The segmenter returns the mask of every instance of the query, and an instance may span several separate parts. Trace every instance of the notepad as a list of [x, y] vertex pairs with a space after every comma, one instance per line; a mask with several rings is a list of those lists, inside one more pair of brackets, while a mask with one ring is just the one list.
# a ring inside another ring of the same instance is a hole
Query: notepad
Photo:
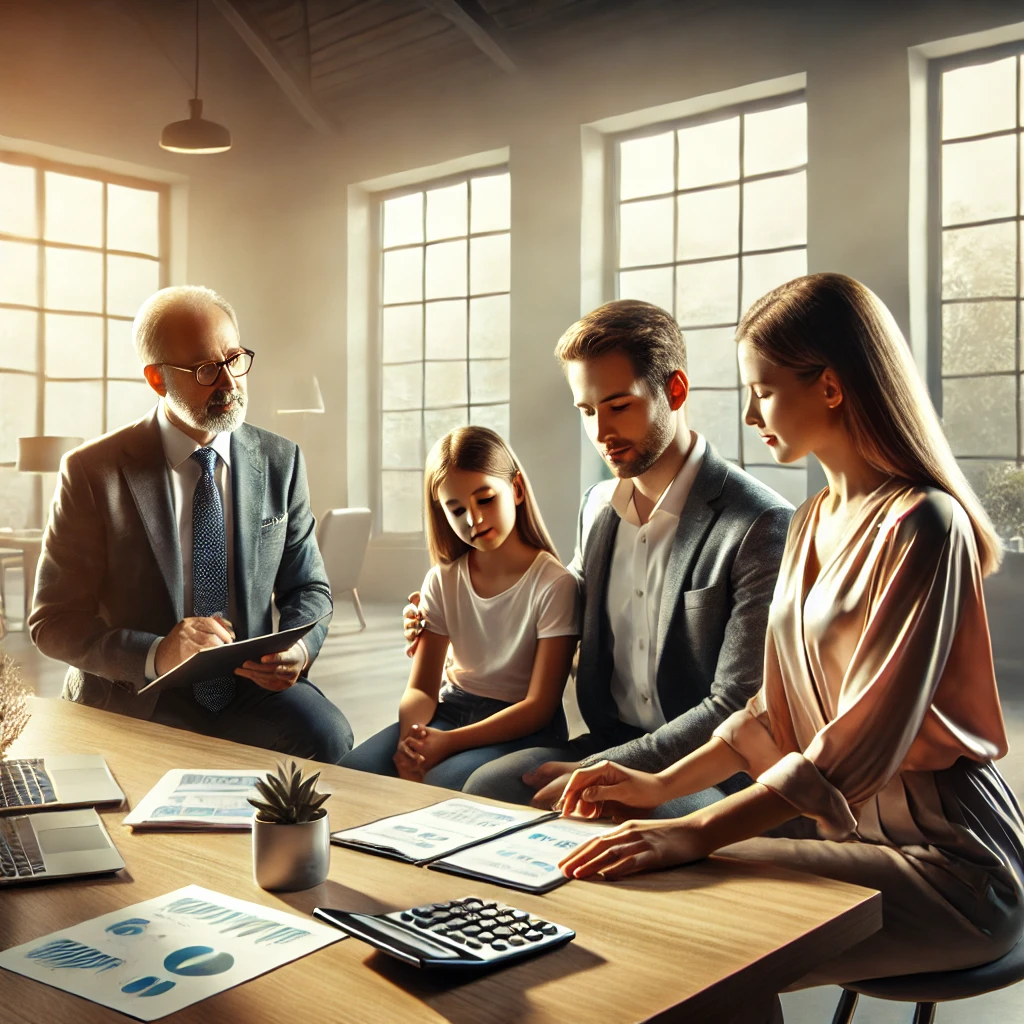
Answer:
[[422, 865], [533, 824], [557, 817], [557, 812], [540, 812], [534, 809], [501, 807], [460, 798], [452, 798], [411, 812], [379, 819], [365, 825], [332, 833], [331, 840], [337, 844], [405, 861], [417, 865]]

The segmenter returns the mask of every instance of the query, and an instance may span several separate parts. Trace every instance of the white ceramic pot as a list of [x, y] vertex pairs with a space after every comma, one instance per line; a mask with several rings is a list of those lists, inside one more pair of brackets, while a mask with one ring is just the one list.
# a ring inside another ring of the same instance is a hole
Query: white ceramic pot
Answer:
[[324, 813], [318, 818], [302, 824], [283, 824], [260, 820], [258, 815], [254, 818], [252, 832], [253, 866], [254, 879], [259, 886], [267, 890], [286, 891], [302, 890], [318, 885], [326, 879], [330, 862], [330, 832], [328, 815]]

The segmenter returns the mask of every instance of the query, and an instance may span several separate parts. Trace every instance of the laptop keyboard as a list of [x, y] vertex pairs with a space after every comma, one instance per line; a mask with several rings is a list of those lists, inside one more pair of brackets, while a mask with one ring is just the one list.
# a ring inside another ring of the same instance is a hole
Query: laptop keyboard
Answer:
[[39, 806], [55, 802], [57, 798], [51, 781], [45, 770], [43, 758], [0, 761], [0, 809], [8, 807]]
[[37, 838], [28, 815], [19, 815], [0, 818], [0, 878], [7, 879], [29, 878], [45, 874], [46, 871]]

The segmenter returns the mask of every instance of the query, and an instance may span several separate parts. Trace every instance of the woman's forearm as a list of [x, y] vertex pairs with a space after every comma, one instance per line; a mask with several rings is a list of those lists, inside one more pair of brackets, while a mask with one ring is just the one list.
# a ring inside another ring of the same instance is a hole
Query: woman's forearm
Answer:
[[746, 760], [722, 739], [714, 737], [704, 745], [657, 774], [666, 789], [666, 800], [688, 795], [708, 788], [749, 767]]
[[683, 820], [699, 829], [704, 854], [708, 854], [734, 843], [759, 836], [766, 831], [798, 816], [796, 808], [777, 793], [762, 784], [756, 783], [749, 787], [688, 815]]

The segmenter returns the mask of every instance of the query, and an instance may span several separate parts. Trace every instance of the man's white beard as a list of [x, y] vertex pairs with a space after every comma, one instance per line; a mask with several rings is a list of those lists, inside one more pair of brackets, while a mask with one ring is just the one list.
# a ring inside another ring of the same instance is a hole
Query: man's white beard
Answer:
[[[192, 405], [185, 401], [173, 385], [168, 385], [165, 400], [177, 416], [192, 429], [209, 433], [232, 432], [244, 423], [246, 399], [245, 393], [236, 391], [230, 392], [220, 389], [212, 392], [206, 402], [201, 405]], [[210, 404], [218, 404], [226, 400], [231, 402], [223, 413], [214, 414], [209, 411]]]

